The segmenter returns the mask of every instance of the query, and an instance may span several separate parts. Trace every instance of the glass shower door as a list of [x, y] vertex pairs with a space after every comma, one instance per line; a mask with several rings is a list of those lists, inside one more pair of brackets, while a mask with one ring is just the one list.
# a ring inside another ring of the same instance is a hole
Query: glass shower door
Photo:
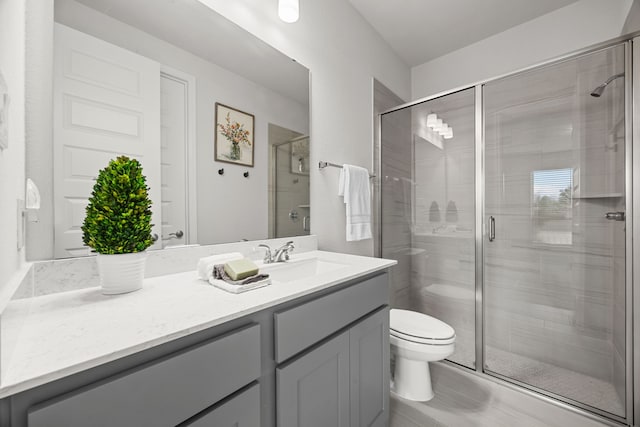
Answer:
[[626, 396], [625, 229], [625, 45], [619, 45], [598, 52], [489, 83], [484, 86], [485, 124], [485, 188], [484, 293], [484, 371], [581, 406], [624, 417]]
[[273, 144], [272, 161], [273, 185], [271, 191], [273, 195], [272, 217], [270, 234], [271, 238], [277, 238], [306, 235], [310, 235], [310, 188], [309, 165], [309, 136], [300, 136], [283, 143]]
[[469, 368], [475, 368], [476, 359], [475, 264], [475, 89], [467, 89], [382, 115], [381, 150], [382, 253], [383, 257], [398, 260], [398, 264], [391, 272], [392, 295], [391, 300], [392, 307], [417, 311], [435, 317], [454, 328], [456, 335], [455, 350], [448, 360]]

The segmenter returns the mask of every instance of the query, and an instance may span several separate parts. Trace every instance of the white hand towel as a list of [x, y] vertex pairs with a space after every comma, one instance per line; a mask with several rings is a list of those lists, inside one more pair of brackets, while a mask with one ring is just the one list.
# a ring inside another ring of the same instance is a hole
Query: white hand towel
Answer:
[[213, 266], [217, 264], [223, 264], [229, 261], [240, 259], [244, 257], [241, 253], [236, 252], [234, 253], [230, 253], [215, 255], [203, 258], [199, 260], [197, 265], [198, 275], [201, 280], [209, 281], [210, 278], [212, 278]]
[[371, 227], [371, 200], [369, 174], [367, 169], [356, 166], [344, 164], [340, 176], [338, 194], [344, 197], [344, 202], [346, 205], [346, 241], [352, 241], [364, 240], [372, 238]]
[[344, 167], [349, 165], [343, 165], [343, 166], [340, 170], [339, 178], [338, 191], [338, 196], [344, 196], [345, 175], [346, 168]]

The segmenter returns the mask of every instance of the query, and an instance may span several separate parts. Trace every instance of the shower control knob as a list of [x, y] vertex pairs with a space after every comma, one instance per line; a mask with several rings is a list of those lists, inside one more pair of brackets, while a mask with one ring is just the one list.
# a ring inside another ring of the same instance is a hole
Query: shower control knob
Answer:
[[625, 220], [625, 213], [623, 212], [609, 212], [605, 214], [605, 218], [608, 220], [623, 221]]

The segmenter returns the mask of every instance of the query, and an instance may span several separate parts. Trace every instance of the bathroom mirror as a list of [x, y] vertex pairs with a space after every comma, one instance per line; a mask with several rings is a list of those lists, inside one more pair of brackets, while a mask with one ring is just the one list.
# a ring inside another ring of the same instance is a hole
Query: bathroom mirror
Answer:
[[[38, 220], [27, 225], [27, 258], [32, 260], [89, 255], [89, 249], [83, 246], [81, 227], [86, 204], [98, 172], [110, 159], [122, 154], [141, 160], [154, 203], [153, 232], [158, 238], [152, 249], [193, 244], [210, 244], [309, 234], [309, 70], [195, 0], [46, 0], [33, 6], [43, 8], [40, 15], [50, 15], [51, 28], [29, 28], [31, 39], [40, 37], [45, 59], [49, 48], [52, 59], [48, 74], [26, 82], [32, 85], [32, 92], [51, 93], [53, 110], [42, 104], [31, 106], [32, 117], [52, 116], [50, 137], [29, 143], [27, 151], [27, 173], [45, 192]], [[251, 133], [237, 147], [231, 141], [230, 129], [235, 123]], [[277, 147], [287, 148], [287, 161], [277, 165]], [[216, 115], [216, 103], [226, 106], [225, 113]], [[47, 34], [54, 40], [47, 44]]]

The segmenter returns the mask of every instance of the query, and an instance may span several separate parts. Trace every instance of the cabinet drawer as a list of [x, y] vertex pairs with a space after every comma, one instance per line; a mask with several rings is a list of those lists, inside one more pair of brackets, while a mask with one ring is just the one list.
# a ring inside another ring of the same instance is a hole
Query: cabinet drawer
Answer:
[[280, 363], [308, 347], [327, 337], [384, 304], [388, 303], [388, 275], [385, 273], [349, 287], [285, 311], [275, 313], [275, 354], [276, 362]]
[[260, 387], [258, 383], [247, 390], [214, 408], [209, 412], [203, 416], [192, 422], [185, 424], [185, 427], [260, 427]]
[[224, 335], [215, 339], [170, 356], [160, 361], [133, 371], [128, 371], [117, 377], [79, 390], [42, 404], [28, 412], [29, 427], [61, 426], [69, 427], [128, 426], [144, 427], [175, 426], [258, 378], [261, 374], [260, 325], [253, 325]]

